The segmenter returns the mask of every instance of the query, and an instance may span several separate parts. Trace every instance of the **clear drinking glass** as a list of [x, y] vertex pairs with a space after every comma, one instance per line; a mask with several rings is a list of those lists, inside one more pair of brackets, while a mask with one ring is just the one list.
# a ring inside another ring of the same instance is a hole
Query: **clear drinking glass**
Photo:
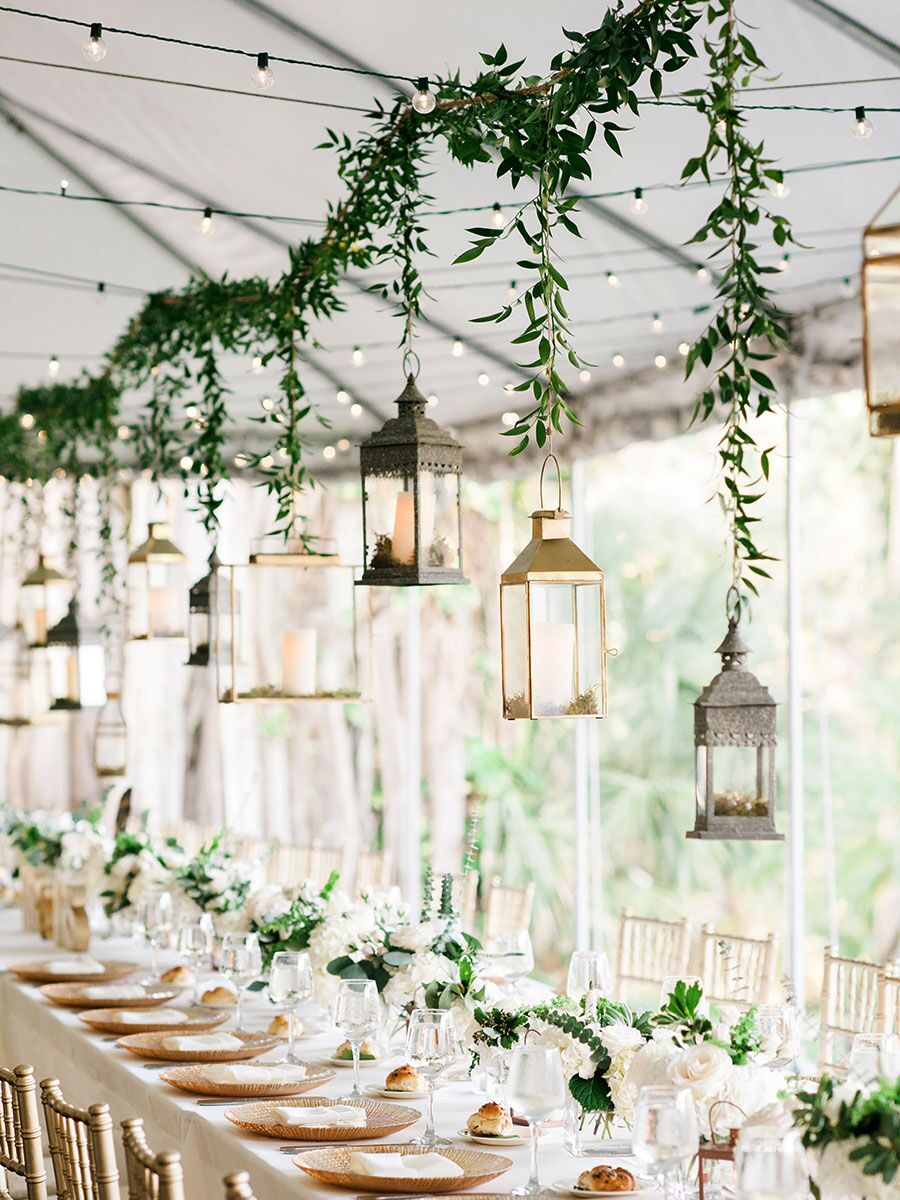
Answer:
[[756, 1016], [757, 1024], [765, 1042], [771, 1042], [773, 1048], [777, 1040], [777, 1050], [774, 1057], [766, 1064], [774, 1068], [788, 1066], [798, 1058], [800, 1050], [795, 1008], [789, 1004], [759, 1005]]
[[544, 1192], [539, 1179], [538, 1147], [541, 1123], [563, 1108], [566, 1102], [567, 1092], [560, 1053], [557, 1048], [524, 1044], [511, 1052], [508, 1082], [508, 1093], [510, 1104], [517, 1113], [527, 1118], [531, 1135], [531, 1169], [528, 1183], [515, 1191], [514, 1195], [536, 1195]]
[[444, 1009], [415, 1009], [410, 1016], [407, 1028], [406, 1049], [406, 1061], [421, 1072], [426, 1080], [428, 1096], [426, 1129], [423, 1134], [414, 1140], [413, 1144], [425, 1146], [450, 1145], [450, 1141], [437, 1135], [434, 1126], [434, 1089], [438, 1076], [452, 1066], [461, 1053], [453, 1015]]
[[244, 1032], [243, 1019], [243, 999], [244, 987], [262, 974], [262, 956], [258, 936], [254, 933], [228, 932], [223, 936], [221, 958], [221, 971], [237, 988], [237, 1004], [235, 1032], [239, 1033]]
[[199, 975], [202, 966], [208, 963], [211, 957], [213, 941], [212, 931], [209, 922], [198, 922], [184, 921], [178, 926], [177, 941], [177, 948], [182, 957], [186, 959], [196, 975]]
[[534, 970], [534, 950], [529, 931], [524, 929], [498, 933], [486, 939], [484, 944], [483, 959], [487, 964], [489, 975], [502, 982], [510, 982], [513, 991], [517, 990], [519, 980], [528, 976]]
[[[703, 990], [703, 980], [699, 975], [680, 974], [664, 976], [660, 986], [659, 1006], [665, 1006], [668, 1002], [669, 996], [674, 990], [676, 985], [683, 981], [688, 988], [695, 984], [700, 986]], [[704, 996], [701, 1001], [700, 1011], [704, 1013], [708, 1012], [708, 1003]]]
[[289, 1027], [286, 1057], [278, 1061], [283, 1064], [297, 1065], [300, 1061], [295, 1054], [295, 1044], [294, 1023], [298, 1006], [313, 995], [313, 975], [308, 953], [280, 951], [275, 953], [271, 964], [268, 987], [268, 994], [271, 1001], [285, 1010], [288, 1016]]
[[375, 1035], [380, 1028], [382, 1017], [381, 1001], [375, 981], [367, 979], [340, 980], [335, 1007], [335, 1025], [350, 1043], [353, 1057], [353, 1088], [343, 1099], [362, 1099], [362, 1094], [359, 1085], [359, 1064], [360, 1050], [364, 1040]]
[[780, 1134], [770, 1129], [752, 1127], [741, 1132], [735, 1150], [736, 1184], [736, 1197], [740, 1200], [807, 1200], [809, 1193], [809, 1173], [804, 1149], [798, 1131]]
[[173, 926], [173, 902], [171, 894], [166, 891], [148, 893], [142, 898], [138, 907], [138, 918], [137, 923], [145, 941], [151, 947], [151, 960], [150, 973], [142, 982], [146, 984], [159, 983], [159, 950], [162, 943], [171, 931]]
[[570, 958], [567, 980], [566, 994], [573, 999], [581, 1000], [590, 992], [596, 992], [604, 996], [610, 996], [612, 992], [613, 976], [607, 955], [599, 951], [574, 951]]
[[635, 1156], [662, 1180], [665, 1200], [681, 1200], [685, 1194], [681, 1175], [683, 1166], [698, 1151], [699, 1131], [695, 1100], [687, 1089], [670, 1086], [651, 1086], [640, 1089], [635, 1109], [632, 1132], [632, 1145]]

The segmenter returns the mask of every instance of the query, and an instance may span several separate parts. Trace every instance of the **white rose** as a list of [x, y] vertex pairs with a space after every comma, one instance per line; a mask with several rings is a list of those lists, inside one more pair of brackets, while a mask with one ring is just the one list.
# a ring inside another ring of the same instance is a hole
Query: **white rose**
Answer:
[[644, 1038], [638, 1030], [631, 1026], [614, 1024], [600, 1029], [599, 1038], [604, 1048], [611, 1058], [626, 1050], [639, 1050], [644, 1044]]
[[669, 1082], [669, 1068], [676, 1052], [672, 1044], [653, 1038], [635, 1054], [629, 1066], [626, 1081], [637, 1093], [642, 1088], [648, 1086], [657, 1086]]
[[782, 1101], [777, 1101], [760, 1108], [743, 1122], [742, 1129], [755, 1128], [762, 1128], [773, 1131], [777, 1136], [786, 1136], [794, 1127], [791, 1109]]
[[291, 902], [281, 887], [273, 884], [264, 887], [252, 892], [248, 898], [247, 909], [250, 919], [257, 923], [266, 923], [287, 913], [291, 907]]
[[398, 949], [407, 950], [417, 953], [430, 948], [433, 940], [433, 932], [429, 925], [412, 925], [399, 928], [391, 932], [391, 945]]
[[674, 1085], [688, 1088], [697, 1100], [703, 1101], [715, 1098], [724, 1092], [734, 1069], [730, 1057], [724, 1049], [710, 1043], [701, 1043], [684, 1049], [669, 1067], [669, 1079]]
[[737, 1106], [748, 1117], [774, 1105], [786, 1085], [785, 1073], [762, 1066], [748, 1065], [733, 1066], [728, 1083], [726, 1098]]

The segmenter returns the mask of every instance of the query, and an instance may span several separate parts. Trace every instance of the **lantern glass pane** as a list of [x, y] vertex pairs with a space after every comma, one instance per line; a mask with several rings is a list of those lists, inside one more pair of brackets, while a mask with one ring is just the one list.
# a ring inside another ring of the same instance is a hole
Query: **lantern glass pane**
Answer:
[[459, 528], [459, 476], [455, 474], [438, 474], [424, 471], [419, 474], [419, 536], [420, 562], [425, 567], [460, 568]]
[[526, 594], [526, 584], [500, 584], [504, 700], [504, 715], [509, 719], [530, 717], [528, 686]]
[[708, 749], [715, 816], [740, 817], [758, 817], [769, 813], [768, 783], [765, 746], [716, 746]]
[[413, 486], [412, 480], [396, 476], [367, 476], [365, 482], [366, 566], [371, 569], [395, 568], [399, 566], [413, 566], [415, 558], [415, 532]]
[[54, 707], [101, 707], [106, 701], [105, 678], [105, 649], [99, 642], [80, 645], [55, 645], [48, 648], [47, 654], [51, 693]]
[[100, 776], [119, 776], [125, 773], [127, 762], [127, 733], [120, 698], [116, 696], [110, 696], [98, 715], [95, 733], [94, 759], [96, 773]]
[[572, 715], [572, 707], [578, 694], [575, 588], [570, 584], [554, 584], [532, 583], [530, 587], [530, 668], [533, 716], [538, 717]]
[[[900, 261], [879, 263], [877, 259], [866, 264], [864, 280], [866, 315], [866, 330], [865, 349], [867, 360], [868, 400], [870, 408], [900, 408]], [[899, 247], [894, 253], [900, 253]]]
[[2, 669], [2, 685], [0, 689], [0, 720], [8, 723], [25, 722], [35, 719], [49, 710], [51, 701], [49, 665], [46, 651], [31, 652], [14, 642], [3, 644]]
[[605, 668], [605, 647], [602, 640], [603, 616], [602, 610], [603, 600], [602, 584], [597, 583], [575, 584], [574, 590], [577, 618], [576, 628], [577, 674], [575, 684], [574, 709], [572, 715], [604, 715], [605, 690], [602, 675]]
[[129, 567], [128, 583], [129, 593], [129, 634], [132, 639], [177, 638], [186, 636], [188, 586], [183, 562], [152, 562], [136, 563]]
[[27, 642], [32, 646], [46, 646], [48, 629], [55, 625], [65, 614], [71, 594], [71, 589], [63, 584], [56, 583], [51, 585], [32, 585], [21, 588], [21, 618]]

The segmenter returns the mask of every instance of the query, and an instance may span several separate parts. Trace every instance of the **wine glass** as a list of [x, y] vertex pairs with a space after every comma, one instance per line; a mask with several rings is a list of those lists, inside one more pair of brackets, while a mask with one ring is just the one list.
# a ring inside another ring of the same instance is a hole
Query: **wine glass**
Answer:
[[177, 936], [177, 950], [187, 960], [197, 977], [203, 963], [208, 962], [212, 952], [212, 933], [208, 922], [193, 922], [185, 920], [179, 925]]
[[757, 1025], [765, 1043], [769, 1042], [773, 1049], [777, 1039], [777, 1049], [774, 1057], [766, 1064], [774, 1068], [787, 1066], [798, 1058], [799, 1050], [799, 1043], [795, 1010], [790, 1004], [759, 1005], [756, 1016]]
[[900, 1070], [900, 1039], [896, 1034], [882, 1033], [871, 1033], [854, 1035], [847, 1063], [847, 1081], [859, 1087], [866, 1087], [872, 1084], [881, 1076], [895, 1076]]
[[150, 974], [141, 981], [145, 984], [159, 983], [159, 947], [172, 929], [173, 921], [173, 902], [171, 894], [166, 891], [150, 892], [140, 899], [138, 910], [138, 927], [141, 931], [144, 939], [151, 949], [151, 957]]
[[428, 1097], [426, 1130], [412, 1144], [424, 1146], [449, 1145], [450, 1141], [437, 1135], [434, 1126], [434, 1091], [437, 1078], [457, 1060], [461, 1053], [454, 1020], [450, 1012], [439, 1009], [414, 1009], [408, 1021], [405, 1056], [407, 1062], [421, 1072], [426, 1080]]
[[365, 1039], [374, 1035], [380, 1028], [382, 1017], [381, 1002], [374, 979], [341, 979], [335, 1006], [335, 1025], [350, 1043], [353, 1057], [353, 1088], [343, 1099], [363, 1099], [359, 1084], [359, 1062], [361, 1046]]
[[515, 1048], [511, 1053], [508, 1081], [508, 1093], [510, 1104], [515, 1111], [527, 1118], [531, 1136], [531, 1169], [528, 1183], [523, 1187], [515, 1190], [514, 1195], [537, 1195], [543, 1192], [539, 1177], [538, 1147], [541, 1123], [565, 1105], [567, 1092], [560, 1053], [557, 1048], [526, 1044]]
[[606, 996], [612, 995], [613, 978], [607, 954], [599, 951], [579, 950], [572, 953], [568, 969], [566, 994], [573, 999], [581, 1000], [591, 992]]
[[534, 969], [534, 950], [529, 931], [524, 929], [497, 933], [485, 940], [484, 955], [489, 965], [490, 973], [497, 979], [510, 982], [513, 992], [517, 991], [519, 980], [529, 975]]
[[809, 1173], [805, 1154], [798, 1130], [782, 1134], [764, 1127], [751, 1127], [740, 1132], [735, 1152], [736, 1182], [736, 1196], [741, 1200], [807, 1200], [809, 1193]]
[[672, 1086], [650, 1086], [640, 1089], [635, 1109], [632, 1133], [632, 1142], [634, 1155], [662, 1180], [665, 1200], [683, 1197], [684, 1190], [679, 1177], [683, 1164], [697, 1152], [699, 1143], [699, 1132], [695, 1102], [689, 1090]]
[[235, 1032], [240, 1033], [244, 1032], [243, 1019], [243, 994], [245, 986], [260, 975], [262, 971], [262, 956], [258, 936], [254, 933], [228, 932], [223, 936], [221, 959], [221, 971], [237, 988], [237, 1004]]
[[298, 1065], [300, 1061], [294, 1053], [295, 1041], [294, 1025], [298, 1006], [313, 995], [313, 976], [309, 957], [306, 952], [279, 951], [275, 953], [271, 964], [267, 995], [273, 1003], [280, 1006], [287, 1012], [289, 1025], [286, 1057], [278, 1061], [282, 1064]]

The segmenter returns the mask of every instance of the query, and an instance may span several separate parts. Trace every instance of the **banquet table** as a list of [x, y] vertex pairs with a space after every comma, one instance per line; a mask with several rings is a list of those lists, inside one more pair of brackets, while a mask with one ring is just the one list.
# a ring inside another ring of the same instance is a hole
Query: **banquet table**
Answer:
[[[223, 1200], [222, 1176], [247, 1169], [259, 1200], [283, 1200], [300, 1195], [334, 1198], [339, 1192], [304, 1175], [278, 1147], [292, 1140], [257, 1137], [242, 1133], [225, 1118], [225, 1107], [198, 1106], [197, 1097], [167, 1085], [140, 1059], [88, 1028], [75, 1010], [54, 1005], [35, 986], [22, 982], [4, 968], [14, 962], [67, 956], [34, 934], [22, 932], [19, 909], [0, 911], [0, 1047], [3, 1065], [33, 1064], [38, 1079], [58, 1077], [67, 1100], [83, 1106], [103, 1102], [109, 1103], [114, 1123], [133, 1116], [143, 1117], [149, 1143], [155, 1151], [177, 1149], [183, 1157], [188, 1200]], [[435, 1108], [437, 1131], [461, 1147], [468, 1143], [457, 1136], [466, 1119], [483, 1101], [468, 1082], [448, 1083], [437, 1094]], [[596, 1160], [571, 1157], [563, 1146], [561, 1129], [549, 1129], [542, 1135], [541, 1170], [544, 1183], [574, 1178]], [[529, 1151], [527, 1143], [501, 1150], [514, 1163], [508, 1172], [479, 1190], [506, 1192], [524, 1183], [528, 1177]], [[126, 938], [94, 940], [91, 957], [149, 962], [145, 948]], [[309, 1062], [330, 1056], [342, 1038], [330, 1031], [298, 1040], [298, 1054]], [[253, 996], [245, 1006], [245, 1027], [264, 1031], [274, 1011], [262, 996]], [[307, 1095], [335, 1098], [350, 1089], [352, 1071], [337, 1067], [334, 1079]], [[381, 1085], [388, 1070], [402, 1061], [395, 1056], [361, 1068], [361, 1084]], [[398, 1136], [380, 1140], [384, 1143], [409, 1141], [424, 1129], [424, 1101], [415, 1103], [423, 1118]], [[633, 1167], [632, 1159], [617, 1159], [618, 1164]], [[263, 1057], [279, 1057], [284, 1051], [277, 1050]]]

